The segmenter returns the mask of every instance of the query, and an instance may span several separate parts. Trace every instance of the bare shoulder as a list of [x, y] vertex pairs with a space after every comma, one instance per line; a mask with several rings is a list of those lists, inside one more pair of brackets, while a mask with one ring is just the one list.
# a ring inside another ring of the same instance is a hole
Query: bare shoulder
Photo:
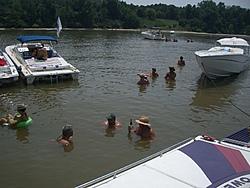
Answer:
[[116, 121], [116, 125], [117, 127], [121, 127], [122, 125], [120, 122]]

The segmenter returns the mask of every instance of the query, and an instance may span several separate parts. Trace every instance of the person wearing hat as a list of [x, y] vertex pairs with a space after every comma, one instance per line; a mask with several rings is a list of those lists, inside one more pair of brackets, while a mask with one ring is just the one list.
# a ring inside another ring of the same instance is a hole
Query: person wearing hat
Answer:
[[15, 109], [19, 112], [17, 113], [15, 113], [14, 117], [10, 114], [8, 114], [6, 118], [1, 118], [0, 120], [0, 124], [8, 123], [9, 125], [14, 126], [18, 124], [19, 122], [23, 122], [27, 121], [29, 116], [28, 115], [25, 111], [28, 106], [29, 105], [25, 105], [22, 103], [17, 105], [17, 109]]
[[140, 78], [137, 82], [138, 85], [144, 85], [149, 84], [149, 80], [148, 80], [146, 75], [145, 74], [141, 74], [140, 77]]
[[174, 80], [176, 76], [176, 73], [174, 72], [175, 70], [176, 69], [172, 66], [170, 67], [169, 68], [170, 71], [166, 73], [166, 76], [164, 78], [168, 80]]
[[33, 57], [39, 60], [47, 60], [47, 51], [44, 47], [43, 45], [39, 44], [36, 45], [37, 51], [35, 49], [33, 53], [32, 52], [32, 57]]
[[182, 66], [186, 65], [185, 64], [185, 61], [181, 55], [180, 58], [177, 63], [177, 65]]
[[73, 145], [73, 141], [71, 140], [73, 135], [73, 129], [71, 125], [64, 125], [62, 128], [62, 135], [59, 136], [56, 140], [56, 141], [64, 146], [68, 146]]
[[159, 76], [157, 72], [156, 73], [156, 68], [152, 68], [152, 72], [150, 74], [151, 77], [158, 77]]
[[129, 124], [128, 129], [129, 134], [130, 132], [134, 132], [138, 135], [145, 138], [150, 138], [152, 142], [155, 138], [155, 134], [152, 128], [151, 129], [151, 124], [149, 123], [149, 119], [147, 116], [143, 116], [138, 120], [135, 121], [139, 124], [133, 131], [132, 128]]
[[110, 113], [106, 118], [107, 118], [107, 121], [103, 122], [103, 126], [104, 124], [107, 128], [111, 128], [111, 129], [115, 128], [119, 127], [118, 128], [122, 126], [122, 124], [120, 122], [116, 121], [116, 115], [114, 113]]

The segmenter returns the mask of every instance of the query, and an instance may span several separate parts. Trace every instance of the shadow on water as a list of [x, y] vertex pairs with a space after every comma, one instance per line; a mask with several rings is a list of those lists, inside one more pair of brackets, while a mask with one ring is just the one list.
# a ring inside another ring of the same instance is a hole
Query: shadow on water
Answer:
[[208, 78], [203, 72], [197, 82], [199, 88], [204, 89], [204, 88], [208, 88], [215, 87], [215, 85], [218, 86], [222, 86], [227, 85], [235, 81], [239, 75], [240, 74], [232, 74], [232, 75], [228, 77], [218, 78], [213, 80], [213, 81], [209, 78]]

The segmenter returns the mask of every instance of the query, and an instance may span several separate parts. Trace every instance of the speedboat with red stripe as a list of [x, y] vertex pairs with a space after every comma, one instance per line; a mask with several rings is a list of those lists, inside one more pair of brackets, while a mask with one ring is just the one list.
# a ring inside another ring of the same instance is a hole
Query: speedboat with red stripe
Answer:
[[[154, 154], [134, 163], [81, 185], [77, 186], [77, 188], [89, 187], [112, 188], [116, 187], [123, 188], [128, 187], [132, 188], [137, 187], [155, 187], [153, 188], [162, 187], [205, 187], [212, 188], [216, 187], [223, 188], [241, 188], [250, 187], [250, 137], [249, 128], [248, 127], [220, 140], [217, 140], [207, 135], [203, 135], [187, 139], [175, 145]], [[138, 181], [139, 178], [143, 181]]]

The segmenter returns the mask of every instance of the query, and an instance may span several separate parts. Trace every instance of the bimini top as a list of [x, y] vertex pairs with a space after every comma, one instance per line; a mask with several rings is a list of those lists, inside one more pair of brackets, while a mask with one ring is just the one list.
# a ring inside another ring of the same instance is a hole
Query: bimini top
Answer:
[[245, 40], [241, 38], [231, 37], [233, 38], [224, 38], [217, 40], [217, 42], [224, 46], [228, 45], [231, 46], [249, 46], [248, 42]]
[[21, 36], [17, 37], [17, 40], [21, 42], [22, 43], [29, 41], [39, 41], [43, 40], [50, 41], [56, 41], [57, 43], [57, 40], [50, 36], [33, 35], [27, 35], [29, 36]]

